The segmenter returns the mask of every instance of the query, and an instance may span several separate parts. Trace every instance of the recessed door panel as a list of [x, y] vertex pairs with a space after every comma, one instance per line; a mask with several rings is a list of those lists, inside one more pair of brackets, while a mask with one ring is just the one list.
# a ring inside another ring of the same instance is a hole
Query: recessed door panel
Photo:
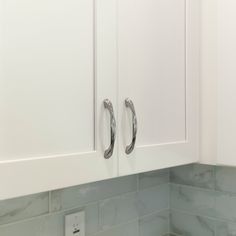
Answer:
[[181, 141], [185, 140], [185, 128], [186, 124], [185, 119], [185, 91], [186, 87], [185, 76], [185, 0], [150, 0], [144, 1], [140, 0], [136, 1], [132, 0], [126, 1], [120, 1], [119, 33], [119, 64], [120, 88], [121, 100], [128, 96], [132, 99], [135, 105], [139, 123], [139, 135], [137, 141], [137, 145], [161, 144], [161, 143]]
[[0, 131], [1, 135], [0, 148], [1, 160], [10, 159], [83, 152], [93, 151], [95, 139], [94, 134], [95, 113], [94, 96], [95, 83], [94, 72], [94, 5], [93, 0], [66, 1], [62, 0], [56, 1], [52, 0], [32, 1], [25, 0], [19, 1], [9, 0], [11, 1], [1, 1], [1, 6], [3, 13], [1, 23], [2, 30], [1, 41], [1, 57], [2, 61], [0, 95], [1, 106]]

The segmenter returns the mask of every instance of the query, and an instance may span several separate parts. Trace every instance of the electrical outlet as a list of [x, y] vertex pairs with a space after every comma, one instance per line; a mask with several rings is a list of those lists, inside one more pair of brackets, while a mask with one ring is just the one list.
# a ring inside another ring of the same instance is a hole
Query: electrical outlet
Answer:
[[79, 212], [68, 215], [65, 216], [65, 236], [85, 236], [85, 214], [82, 210], [81, 212]]

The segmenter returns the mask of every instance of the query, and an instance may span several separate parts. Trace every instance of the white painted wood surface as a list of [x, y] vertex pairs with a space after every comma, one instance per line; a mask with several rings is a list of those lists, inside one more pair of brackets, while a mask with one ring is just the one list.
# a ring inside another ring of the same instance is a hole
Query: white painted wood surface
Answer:
[[232, 0], [207, 0], [202, 5], [202, 9], [203, 13], [202, 18], [201, 69], [201, 151], [200, 162], [204, 164], [211, 164], [232, 166], [236, 166], [236, 160], [235, 156], [236, 148], [235, 142], [236, 136], [236, 113], [234, 108], [236, 103], [236, 95], [235, 91], [236, 87], [236, 69], [235, 65], [236, 41], [236, 27], [235, 23], [236, 19], [235, 12], [236, 2]]
[[200, 59], [201, 65], [201, 77], [200, 98], [200, 162], [204, 164], [215, 164], [217, 156], [217, 135], [218, 131], [217, 126], [217, 112], [218, 106], [217, 102], [218, 86], [217, 59], [218, 55], [217, 51], [217, 47], [218, 15], [217, 8], [218, 10], [218, 1], [214, 0], [202, 0], [201, 3], [201, 43], [200, 47], [201, 51], [201, 55]]
[[[194, 0], [144, 0], [119, 0], [118, 5], [118, 21], [119, 99], [120, 138], [119, 155], [119, 171], [120, 175], [145, 171], [194, 162], [198, 160], [198, 101], [199, 61], [199, 2]], [[128, 156], [124, 150], [131, 140], [131, 118], [123, 101], [128, 97], [132, 100], [136, 108], [138, 123], [138, 130], [136, 147], [133, 153]]]
[[2, 44], [3, 69], [1, 74], [1, 117], [0, 127], [1, 133], [0, 152], [1, 160], [28, 158], [39, 156], [58, 155], [70, 153], [94, 151], [94, 112], [95, 108], [94, 99], [94, 65], [93, 61], [94, 53], [93, 41], [94, 33], [93, 0], [83, 0], [77, 1], [71, 0], [67, 3], [63, 0], [56, 1], [50, 0], [44, 0], [36, 2], [24, 0], [19, 1], [10, 0], [2, 3], [4, 12], [2, 22], [3, 31]]
[[236, 58], [236, 16], [235, 14], [236, 2], [232, 0], [225, 0], [227, 1], [218, 0], [218, 7], [218, 143], [217, 147], [218, 153], [217, 164], [231, 165], [236, 166], [236, 99], [236, 68], [235, 64]]
[[[9, 0], [9, 1], [0, 0], [0, 152], [0, 200], [40, 192], [136, 173], [194, 162], [198, 160], [198, 113], [199, 51], [199, 0], [67, 0], [43, 0], [38, 2]], [[125, 147], [131, 140], [130, 132], [131, 120], [123, 102], [126, 97], [132, 98], [136, 108], [138, 119], [138, 136], [136, 148], [130, 156], [125, 155]], [[117, 140], [113, 156], [108, 160], [104, 159], [104, 150], [108, 147], [110, 138], [110, 116], [103, 106], [103, 101], [106, 97], [112, 101], [117, 121]]]
[[117, 159], [115, 150], [113, 158], [106, 160], [102, 156], [109, 143], [109, 114], [103, 109], [103, 100], [108, 97], [113, 103], [116, 112], [116, 2], [112, 0], [81, 0], [77, 1], [73, 0], [46, 0], [35, 2], [26, 0], [18, 1], [13, 0], [7, 1], [1, 0], [0, 35], [1, 44], [0, 53], [0, 91], [0, 113], [0, 183], [1, 187], [0, 194], [1, 199], [39, 192], [117, 176]]

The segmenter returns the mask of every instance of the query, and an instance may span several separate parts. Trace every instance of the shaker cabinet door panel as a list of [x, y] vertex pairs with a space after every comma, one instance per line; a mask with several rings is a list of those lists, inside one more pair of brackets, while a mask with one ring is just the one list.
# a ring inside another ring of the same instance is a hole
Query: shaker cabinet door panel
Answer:
[[93, 0], [66, 1], [62, 0], [56, 1], [52, 0], [32, 1], [25, 0], [17, 1], [11, 0], [2, 2], [3, 7], [2, 54], [3, 65], [1, 75], [1, 94], [2, 98], [0, 127], [2, 139], [0, 149], [1, 160], [24, 158], [82, 152], [94, 150], [94, 94], [93, 89], [94, 85], [93, 42]]
[[[48, 0], [36, 1], [22, 0], [18, 1], [14, 0], [5, 1], [0, 0], [0, 114], [0, 183], [2, 190], [1, 198], [41, 191], [111, 177], [117, 175], [116, 159], [105, 160], [103, 156], [104, 150], [109, 144], [109, 115], [103, 106], [103, 100], [107, 97], [116, 106], [116, 90], [115, 86], [116, 60], [116, 33], [115, 29], [116, 19], [116, 5], [114, 1], [88, 0]], [[10, 188], [4, 180], [6, 176], [10, 179]], [[35, 180], [34, 186], [28, 186], [33, 184], [28, 179]], [[21, 190], [16, 186], [21, 182]], [[35, 169], [40, 165], [40, 171]]]
[[[192, 91], [197, 90], [196, 77], [192, 76], [192, 72], [188, 73], [192, 62], [192, 53], [190, 43], [189, 28], [192, 21], [189, 16], [189, 10], [191, 10], [190, 1], [180, 0], [120, 0], [118, 12], [118, 46], [119, 74], [119, 113], [121, 134], [120, 143], [120, 174], [134, 173], [181, 164], [192, 162], [197, 160], [196, 146], [197, 144], [197, 131], [197, 122], [194, 116], [197, 115], [196, 97], [197, 93]], [[129, 109], [125, 105], [125, 98], [131, 99], [135, 108], [137, 120], [137, 138], [134, 151], [130, 155], [125, 154], [126, 146], [132, 141], [132, 115]]]

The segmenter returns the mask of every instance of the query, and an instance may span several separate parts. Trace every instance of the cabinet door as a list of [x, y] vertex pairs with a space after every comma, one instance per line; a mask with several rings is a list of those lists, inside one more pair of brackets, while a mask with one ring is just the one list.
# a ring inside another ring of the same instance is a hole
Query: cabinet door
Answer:
[[12, 197], [74, 185], [116, 176], [117, 170], [116, 150], [109, 160], [104, 159], [104, 151], [109, 144], [110, 134], [109, 113], [104, 109], [103, 100], [107, 98], [111, 100], [116, 111], [116, 26], [116, 5], [114, 0], [42, 0], [38, 1], [20, 0], [0, 0], [0, 114], [0, 199]]
[[[119, 165], [120, 175], [145, 171], [193, 162], [198, 160], [198, 115], [197, 111], [198, 87], [198, 2], [193, 0], [119, 0], [118, 20], [119, 90], [120, 137], [120, 161]], [[132, 115], [129, 108], [125, 106], [125, 98], [131, 99], [136, 110], [138, 131], [135, 149], [128, 156], [125, 152], [126, 146], [132, 141]]]

